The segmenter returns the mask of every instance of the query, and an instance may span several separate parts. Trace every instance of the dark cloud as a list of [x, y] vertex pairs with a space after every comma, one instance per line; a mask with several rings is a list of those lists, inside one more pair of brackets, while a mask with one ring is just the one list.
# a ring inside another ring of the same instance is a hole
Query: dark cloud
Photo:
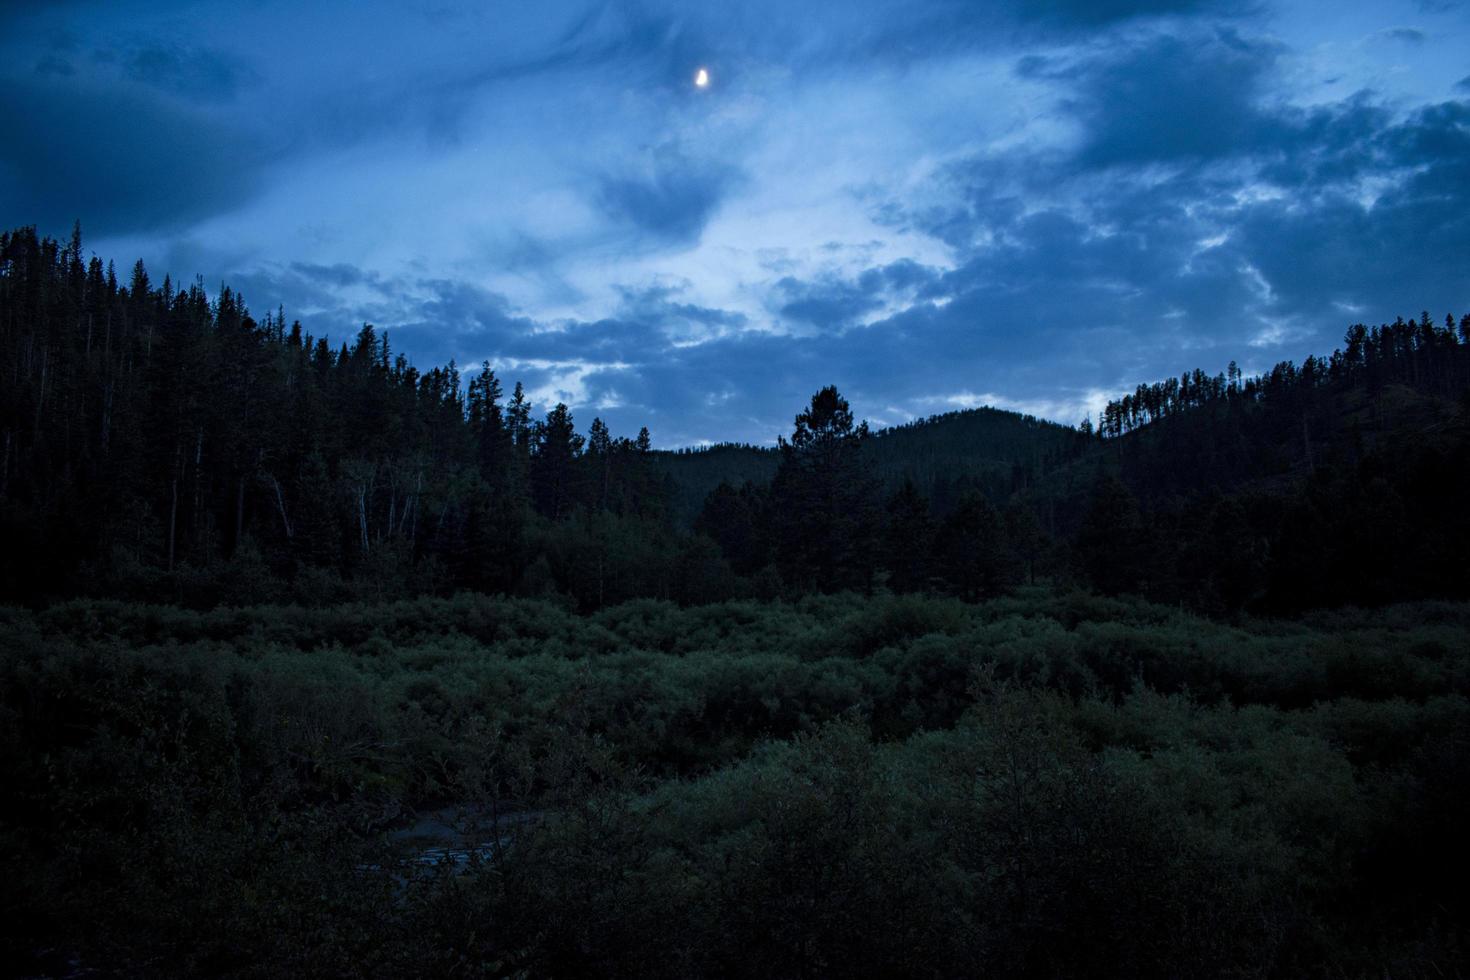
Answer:
[[859, 277], [859, 285], [866, 290], [886, 289], [892, 291], [922, 291], [935, 283], [938, 274], [933, 268], [923, 265], [912, 259], [901, 259], [881, 267], [867, 270]]
[[1091, 28], [1139, 18], [1169, 15], [1190, 15], [1206, 13], [1222, 13], [1241, 14], [1253, 11], [1257, 5], [1253, 3], [1228, 2], [1224, 0], [1023, 0], [1017, 6], [1018, 16], [1023, 20], [1050, 24]]
[[1314, 206], [1304, 207], [1289, 198], [1261, 202], [1244, 211], [1238, 226], [1241, 247], [1278, 291], [1277, 307], [1300, 316], [1319, 315], [1336, 299], [1377, 311], [1383, 317], [1429, 309], [1463, 311], [1470, 303], [1470, 287], [1465, 276], [1470, 227], [1470, 103], [1456, 102], [1428, 107], [1378, 134], [1375, 142], [1385, 188], [1374, 198], [1365, 201], [1362, 190], [1351, 185], [1324, 189]]
[[102, 234], [171, 229], [241, 204], [259, 188], [266, 157], [249, 133], [224, 121], [127, 87], [97, 85], [63, 79], [0, 78], [0, 169], [8, 178], [0, 181], [0, 210], [10, 222], [35, 223], [44, 229], [66, 229], [77, 217]]
[[615, 318], [563, 323], [544, 323], [515, 311], [505, 296], [459, 280], [435, 279], [412, 283], [410, 298], [399, 298], [405, 307], [400, 314], [379, 321], [400, 335], [413, 338], [416, 345], [426, 344], [465, 361], [465, 352], [473, 352], [473, 360], [488, 359], [493, 363], [504, 360], [639, 362], [662, 349], [667, 343], [658, 327], [647, 322]]
[[43, 77], [48, 76], [58, 76], [67, 77], [75, 74], [75, 68], [69, 60], [55, 53], [47, 53], [40, 58], [36, 64], [35, 73]]
[[[1074, 90], [1067, 107], [1083, 125], [1086, 135], [1079, 162], [1090, 168], [1163, 161], [1193, 161], [1215, 159], [1251, 150], [1272, 135], [1272, 120], [1260, 107], [1269, 73], [1281, 51], [1275, 44], [1246, 39], [1230, 30], [1195, 36], [1158, 35], [1141, 44], [1126, 46], [1095, 60], [1049, 73], [1049, 77], [1071, 83]], [[1021, 71], [1035, 76], [1044, 70], [1033, 60], [1020, 66]]]
[[292, 272], [307, 280], [330, 286], [344, 287], [357, 285], [368, 282], [377, 282], [379, 277], [374, 273], [346, 263], [339, 263], [327, 265], [299, 262], [292, 262], [289, 267]]
[[1418, 45], [1423, 44], [1427, 39], [1426, 33], [1418, 28], [1408, 27], [1396, 27], [1383, 30], [1380, 34], [1387, 39], [1409, 44]]
[[970, 0], [941, 0], [937, 2], [899, 6], [872, 4], [864, 27], [823, 54], [838, 60], [850, 55], [899, 63], [917, 62], [962, 50], [1002, 50], [1015, 45], [1058, 40], [1093, 39], [1111, 28], [1161, 18], [1239, 19], [1258, 12], [1260, 4], [1235, 0], [1012, 0], [1002, 3], [977, 3]]
[[621, 316], [642, 321], [667, 329], [676, 329], [682, 325], [693, 324], [716, 330], [740, 329], [748, 324], [748, 318], [741, 312], [707, 307], [679, 301], [678, 297], [687, 289], [687, 285], [682, 287], [654, 286], [639, 288], [617, 287], [622, 299]]
[[738, 179], [738, 173], [726, 164], [692, 158], [676, 147], [665, 146], [648, 153], [637, 168], [604, 175], [597, 180], [595, 201], [608, 217], [669, 244], [685, 244], [697, 240], [711, 216]]
[[806, 324], [825, 331], [835, 331], [850, 326], [860, 318], [881, 308], [882, 302], [876, 290], [865, 290], [857, 283], [835, 280], [804, 282], [788, 276], [778, 280], [775, 289], [781, 300], [777, 311], [783, 319]]
[[[378, 321], [402, 283], [386, 281], [375, 272], [344, 263], [327, 266], [296, 262], [287, 264], [250, 268], [228, 274], [224, 280], [243, 297], [252, 310], [273, 310], [283, 306], [289, 318], [300, 319], [307, 328], [318, 334], [346, 335], [363, 322]], [[182, 282], [200, 265], [199, 260], [187, 258], [185, 250], [177, 250], [168, 259], [169, 270]], [[368, 287], [365, 296], [354, 301], [345, 299], [341, 291], [352, 287]]]
[[792, 276], [784, 276], [775, 283], [776, 311], [781, 318], [829, 332], [849, 329], [893, 302], [906, 302], [916, 298], [932, 298], [941, 277], [938, 272], [911, 259], [906, 259], [866, 270], [852, 280], [830, 277], [814, 281], [805, 281]]
[[[948, 172], [957, 189], [957, 204], [911, 218], [953, 241], [967, 258], [934, 288], [950, 298], [944, 305], [922, 305], [867, 329], [863, 340], [899, 391], [928, 377], [940, 391], [965, 383], [949, 366], [962, 362], [972, 374], [967, 388], [1043, 396], [1088, 378], [1105, 387], [1190, 367], [1258, 357], [1262, 363], [1331, 349], [1350, 318], [1385, 319], [1422, 309], [1460, 311], [1470, 304], [1464, 273], [1470, 230], [1470, 103], [1448, 102], [1401, 115], [1367, 95], [1307, 111], [1246, 105], [1259, 124], [1249, 138], [1163, 176], [1121, 167], [1098, 173], [1071, 161], [976, 160]], [[1059, 194], [1069, 203], [1026, 212], [1016, 209], [1015, 199], [1042, 200]], [[1004, 380], [987, 367], [1005, 365]]]
[[153, 44], [135, 48], [125, 53], [122, 60], [125, 74], [135, 81], [190, 99], [205, 102], [222, 102], [234, 99], [244, 84], [255, 79], [255, 73], [236, 57], [224, 52], [166, 44]]

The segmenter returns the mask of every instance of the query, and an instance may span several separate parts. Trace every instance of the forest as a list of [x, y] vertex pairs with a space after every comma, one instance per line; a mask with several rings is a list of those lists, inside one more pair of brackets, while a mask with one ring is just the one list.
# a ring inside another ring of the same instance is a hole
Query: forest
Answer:
[[648, 430], [618, 435], [560, 405], [540, 406], [492, 365], [415, 367], [374, 325], [316, 338], [279, 308], [256, 318], [238, 293], [127, 272], [27, 227], [0, 234], [0, 829], [8, 867], [0, 898], [0, 956], [23, 976], [1078, 976], [1456, 976], [1470, 970], [1470, 848], [1462, 829], [1470, 785], [1470, 314], [1349, 326], [1340, 349], [1252, 376], [1196, 370], [1138, 388], [1074, 427], [984, 408], [870, 432], [835, 385], [814, 392], [773, 445], [658, 451]]

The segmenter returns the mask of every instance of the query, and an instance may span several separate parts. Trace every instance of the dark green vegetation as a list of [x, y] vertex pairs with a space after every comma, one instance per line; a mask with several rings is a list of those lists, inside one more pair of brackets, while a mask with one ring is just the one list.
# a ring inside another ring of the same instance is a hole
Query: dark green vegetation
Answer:
[[563, 404], [537, 417], [518, 385], [508, 398], [488, 363], [466, 383], [453, 364], [420, 373], [369, 325], [336, 349], [274, 313], [257, 322], [234, 293], [152, 286], [140, 262], [125, 286], [97, 259], [24, 229], [0, 236], [0, 555], [0, 596], [33, 604], [84, 594], [207, 607], [221, 601], [323, 603], [469, 591], [559, 597], [586, 612], [641, 596], [690, 603], [853, 589], [937, 592], [973, 598], [1003, 594], [1023, 582], [1078, 584], [1218, 613], [1289, 613], [1300, 609], [1470, 595], [1470, 328], [1422, 320], [1349, 330], [1344, 350], [1253, 378], [1197, 372], [1139, 389], [1079, 431], [992, 409], [952, 414], [869, 435], [834, 388], [817, 394], [782, 449], [724, 446], [693, 453], [653, 453], [647, 433], [616, 439], [598, 419], [581, 435]]
[[[943, 598], [840, 596], [691, 608], [640, 600], [583, 618], [546, 603], [476, 597], [323, 608], [275, 607], [205, 612], [88, 601], [6, 616], [0, 628], [0, 735], [7, 872], [2, 916], [9, 963], [46, 947], [78, 952], [85, 964], [148, 974], [927, 976], [999, 974], [1441, 976], [1463, 967], [1470, 849], [1461, 826], [1470, 791], [1470, 610], [1434, 603], [1228, 627], [1143, 602], [1030, 593], [977, 606]], [[413, 808], [492, 802], [545, 813], [460, 874], [394, 871], [385, 831]]]
[[[24, 229], [0, 236], [0, 603], [0, 836], [5, 852], [0, 958], [30, 973], [66, 972], [66, 960], [121, 975], [1135, 976], [1454, 976], [1467, 970], [1465, 817], [1470, 774], [1470, 320], [1351, 328], [1342, 351], [1254, 378], [1196, 373], [1140, 389], [1076, 430], [997, 410], [953, 413], [872, 435], [834, 387], [816, 392], [779, 446], [661, 454], [594, 421], [583, 436], [563, 404], [541, 415], [485, 365], [465, 383], [454, 365], [419, 372], [368, 325], [336, 349], [274, 313], [257, 322], [234, 293], [152, 286], [140, 263], [125, 286], [98, 260]], [[397, 832], [443, 807], [506, 819], [439, 868]]]

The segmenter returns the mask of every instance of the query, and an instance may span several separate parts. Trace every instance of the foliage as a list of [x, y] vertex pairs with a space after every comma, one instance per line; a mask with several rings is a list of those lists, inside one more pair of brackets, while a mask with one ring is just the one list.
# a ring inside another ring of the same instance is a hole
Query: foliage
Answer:
[[[581, 616], [556, 603], [475, 596], [324, 607], [272, 606], [201, 611], [90, 600], [0, 616], [0, 765], [8, 790], [0, 824], [10, 861], [3, 901], [6, 959], [46, 970], [49, 955], [124, 974], [441, 973], [812, 976], [1090, 973], [1100, 961], [1138, 975], [1450, 974], [1464, 967], [1468, 851], [1458, 825], [1470, 781], [1470, 610], [1448, 603], [1228, 626], [1137, 601], [1029, 589], [982, 605], [941, 598], [833, 596], [688, 607], [642, 599]], [[447, 803], [466, 813], [508, 813], [503, 845], [472, 854], [458, 871], [419, 864], [391, 832]]]

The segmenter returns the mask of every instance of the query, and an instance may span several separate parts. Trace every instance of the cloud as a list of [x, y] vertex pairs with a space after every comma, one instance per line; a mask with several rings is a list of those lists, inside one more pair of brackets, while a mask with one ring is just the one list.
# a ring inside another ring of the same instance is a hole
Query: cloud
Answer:
[[265, 155], [248, 132], [217, 118], [131, 88], [60, 79], [0, 78], [0, 157], [0, 211], [12, 222], [34, 223], [45, 229], [65, 229], [78, 217], [91, 229], [107, 234], [174, 229], [243, 203], [261, 186]]
[[773, 291], [778, 315], [783, 319], [816, 328], [820, 331], [838, 332], [860, 325], [874, 314], [896, 305], [907, 306], [915, 297], [932, 298], [934, 288], [940, 279], [940, 272], [910, 259], [903, 259], [886, 265], [867, 269], [854, 278], [846, 279], [828, 275], [814, 280], [805, 280], [785, 275], [775, 283]]
[[978, 3], [967, 0], [939, 0], [935, 2], [905, 5], [850, 5], [855, 17], [848, 36], [837, 35], [819, 57], [837, 62], [848, 58], [908, 65], [967, 51], [1000, 51], [1028, 44], [1093, 40], [1114, 28], [1163, 19], [1240, 19], [1256, 13], [1260, 4], [1235, 0], [1011, 0], [1001, 3]]
[[[951, 207], [919, 216], [969, 256], [935, 287], [951, 300], [871, 324], [864, 336], [891, 373], [931, 365], [1000, 363], [1011, 367], [1003, 385], [986, 377], [946, 386], [942, 367], [933, 381], [944, 390], [1003, 390], [1018, 398], [1089, 378], [1106, 385], [1238, 357], [1254, 345], [1264, 357], [1294, 357], [1329, 349], [1341, 337], [1343, 303], [1387, 319], [1404, 311], [1462, 309], [1470, 302], [1463, 276], [1470, 230], [1470, 102], [1447, 102], [1403, 114], [1363, 94], [1336, 104], [1306, 110], [1246, 105], [1260, 125], [1249, 137], [1161, 174], [1143, 166], [1095, 171], [1072, 160], [974, 160], [946, 172], [956, 197]], [[1085, 141], [1077, 156], [1089, 162], [1095, 145]], [[1015, 199], [1050, 203], [1019, 211]]]
[[256, 78], [255, 73], [236, 56], [223, 52], [174, 44], [154, 43], [137, 47], [125, 52], [122, 57], [123, 70], [128, 78], [164, 91], [202, 102], [225, 102], [234, 99], [244, 85]]
[[780, 297], [779, 314], [782, 318], [806, 324], [824, 331], [836, 331], [852, 325], [868, 314], [881, 309], [882, 301], [873, 291], [865, 290], [856, 283], [833, 280], [814, 282], [804, 282], [788, 276], [776, 282], [776, 293]]
[[36, 64], [35, 73], [43, 77], [48, 76], [71, 76], [75, 74], [75, 68], [69, 60], [55, 53], [47, 53], [40, 58]]
[[1223, 2], [1212, 0], [1030, 0], [1017, 4], [1017, 13], [1021, 20], [1061, 26], [1095, 28], [1109, 24], [1146, 17], [1213, 13], [1224, 14], [1242, 14], [1254, 10], [1255, 4]]
[[697, 241], [706, 224], [738, 179], [739, 173], [728, 164], [693, 158], [675, 146], [663, 145], [649, 152], [633, 166], [599, 177], [596, 182], [595, 202], [607, 217], [669, 245], [684, 245]]
[[1378, 35], [1390, 40], [1413, 45], [1422, 45], [1427, 39], [1427, 35], [1423, 30], [1412, 27], [1395, 27], [1381, 30]]
[[706, 342], [746, 328], [750, 319], [742, 312], [709, 307], [683, 301], [681, 297], [691, 285], [686, 282], [678, 286], [658, 285], [635, 288], [624, 286], [616, 287], [623, 301], [617, 315], [622, 319], [640, 323], [657, 328], [669, 343], [684, 345]]
[[1078, 163], [1091, 168], [1159, 162], [1207, 161], [1248, 151], [1271, 136], [1271, 118], [1260, 108], [1268, 76], [1281, 51], [1278, 46], [1223, 30], [1200, 35], [1159, 34], [1144, 42], [1127, 44], [1081, 63], [1054, 69], [1031, 58], [1017, 66], [1021, 74], [1069, 83], [1073, 91], [1063, 104], [1080, 124], [1084, 134]]
[[[1075, 420], [1102, 395], [1180, 370], [1330, 350], [1348, 320], [1467, 307], [1467, 79], [1440, 105], [1421, 104], [1462, 71], [1437, 26], [1416, 38], [1402, 9], [1371, 8], [1346, 37], [1394, 41], [1327, 46], [1298, 9], [1198, 0], [1019, 0], [998, 4], [857, 0], [708, 6], [637, 0], [497, 8], [370, 6], [366, 14], [238, 7], [36, 8], [5, 34], [6, 86], [0, 97], [0, 205], [9, 220], [36, 221], [63, 234], [79, 216], [87, 232], [128, 232], [184, 281], [198, 271], [339, 340], [370, 320], [420, 365], [492, 361], [501, 375], [629, 433], [648, 423], [661, 446], [724, 438], [770, 440], [817, 387], [836, 382], [863, 414], [891, 421], [945, 404], [990, 400]], [[1417, 43], [1412, 74], [1385, 65], [1402, 43]], [[717, 84], [699, 94], [688, 83], [698, 64], [710, 66]], [[1346, 97], [1325, 73], [1378, 86]]]
[[1379, 311], [1384, 318], [1425, 308], [1461, 311], [1470, 303], [1464, 272], [1470, 235], [1470, 102], [1450, 102], [1424, 108], [1374, 135], [1381, 192], [1366, 202], [1353, 184], [1324, 189], [1316, 206], [1302, 207], [1287, 198], [1260, 202], [1243, 211], [1239, 224], [1241, 243], [1279, 292], [1279, 306], [1303, 316], [1319, 311], [1331, 300], [1338, 299]]

